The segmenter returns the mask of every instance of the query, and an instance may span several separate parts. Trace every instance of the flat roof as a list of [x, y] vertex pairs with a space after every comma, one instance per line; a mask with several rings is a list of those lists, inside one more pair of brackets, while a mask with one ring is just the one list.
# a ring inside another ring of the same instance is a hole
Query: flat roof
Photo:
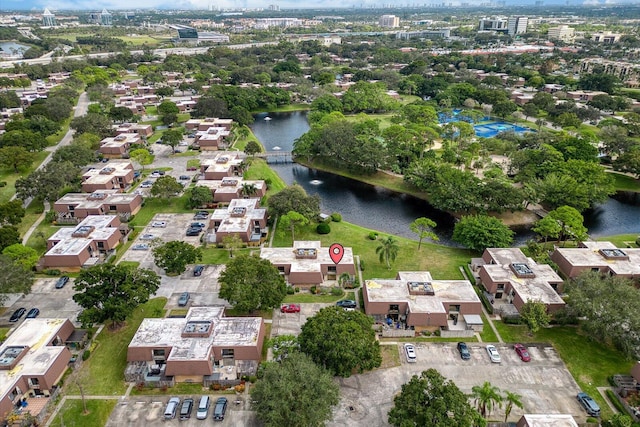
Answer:
[[618, 249], [615, 245], [610, 242], [582, 242], [583, 248], [556, 248], [556, 251], [568, 261], [572, 266], [589, 268], [590, 267], [607, 268], [617, 275], [632, 276], [640, 276], [640, 248], [623, 248], [626, 259], [607, 258], [599, 251], [604, 250], [614, 250]]
[[[398, 279], [380, 279], [366, 280], [364, 284], [367, 288], [368, 302], [407, 302], [412, 313], [446, 313], [448, 309], [448, 304], [452, 302], [481, 302], [469, 280], [433, 280], [429, 272], [422, 271], [420, 272], [398, 272]], [[419, 295], [409, 294], [408, 282], [429, 282], [435, 295]]]
[[[232, 200], [227, 208], [219, 209], [214, 210], [210, 218], [211, 220], [220, 222], [217, 232], [225, 232], [229, 233], [240, 232], [245, 232], [253, 227], [254, 221], [261, 220], [266, 218], [266, 208], [258, 208], [259, 201], [256, 197], [251, 199], [236, 199]], [[240, 209], [245, 211], [241, 216], [237, 213]]]
[[519, 248], [487, 248], [486, 250], [490, 255], [493, 260], [498, 264], [507, 265], [513, 263], [524, 263], [526, 264], [532, 262]]
[[239, 177], [229, 178], [226, 182], [235, 181], [235, 185], [223, 185], [223, 180], [199, 180], [197, 183], [198, 186], [204, 186], [216, 192], [225, 193], [236, 193], [238, 189], [242, 187], [243, 184], [254, 185], [258, 189], [263, 189], [265, 186], [265, 182], [262, 180], [245, 180]]
[[[260, 257], [268, 260], [272, 263], [278, 265], [291, 265], [291, 272], [315, 272], [320, 271], [322, 265], [335, 265], [330, 256], [330, 251], [329, 247], [321, 248], [321, 241], [295, 241], [293, 247], [283, 248], [261, 248]], [[353, 250], [349, 247], [344, 247], [344, 254], [339, 263], [341, 265], [347, 265], [354, 264]], [[296, 258], [295, 249], [316, 249], [316, 258]]]
[[[234, 347], [255, 345], [258, 340], [262, 321], [260, 317], [235, 317], [223, 318], [224, 306], [209, 306], [207, 307], [194, 307], [190, 308], [186, 318], [148, 318], [144, 319], [130, 343], [128, 347], [172, 347], [167, 360], [208, 360], [212, 347]], [[185, 326], [190, 322], [208, 322], [213, 322], [213, 330], [211, 334], [205, 337], [182, 337]]]
[[526, 422], [528, 427], [579, 427], [572, 415], [566, 414], [526, 414], [522, 416]]
[[491, 264], [482, 266], [493, 282], [509, 282], [524, 302], [531, 300], [538, 300], [546, 304], [565, 303], [555, 290], [551, 287], [550, 283], [563, 283], [562, 279], [549, 265], [543, 264], [531, 264], [527, 263], [527, 265], [534, 275], [534, 277], [517, 277], [508, 264], [507, 265]]
[[[119, 233], [119, 228], [111, 225], [114, 220], [118, 218], [116, 215], [89, 215], [75, 227], [64, 227], [60, 229], [47, 240], [59, 242], [45, 253], [45, 256], [53, 256], [76, 255], [84, 251], [91, 242], [97, 240], [107, 240], [115, 233]], [[93, 228], [86, 237], [74, 237], [73, 234], [81, 228]]]
[[113, 146], [118, 147], [122, 145], [129, 144], [138, 143], [142, 141], [140, 137], [137, 133], [122, 133], [114, 137], [109, 137], [102, 139], [100, 143], [101, 147], [108, 146]]
[[130, 193], [122, 193], [115, 189], [107, 189], [103, 190], [97, 190], [92, 193], [68, 193], [55, 202], [56, 205], [75, 205], [75, 209], [84, 209], [99, 208], [107, 204], [128, 204], [137, 198], [141, 198], [141, 195]]

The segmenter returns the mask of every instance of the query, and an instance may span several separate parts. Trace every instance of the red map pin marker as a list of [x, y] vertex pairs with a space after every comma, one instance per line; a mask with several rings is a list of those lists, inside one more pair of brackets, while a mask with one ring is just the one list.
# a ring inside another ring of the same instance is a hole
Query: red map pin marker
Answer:
[[335, 243], [330, 246], [329, 251], [330, 256], [332, 260], [336, 265], [340, 262], [344, 255], [344, 248], [341, 244], [337, 243]]

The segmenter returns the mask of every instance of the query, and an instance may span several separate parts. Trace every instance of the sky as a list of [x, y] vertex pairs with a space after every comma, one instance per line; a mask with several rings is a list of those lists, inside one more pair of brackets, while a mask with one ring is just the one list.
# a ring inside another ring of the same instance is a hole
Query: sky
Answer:
[[[418, 5], [434, 3], [449, 3], [458, 4], [462, 2], [471, 4], [476, 3], [485, 3], [489, 0], [333, 0], [310, 0], [304, 4], [297, 0], [137, 0], [133, 1], [129, 0], [0, 0], [0, 11], [11, 10], [25, 10], [42, 11], [45, 7], [54, 12], [58, 10], [92, 10], [99, 11], [105, 8], [110, 11], [154, 8], [161, 9], [190, 9], [207, 10], [210, 4], [220, 9], [265, 8], [272, 4], [278, 5], [281, 9], [308, 8], [326, 8], [365, 7], [373, 5], [386, 5], [395, 6]], [[527, 4], [533, 4], [536, 0], [506, 0], [506, 5]], [[544, 0], [544, 4], [565, 4], [567, 0]], [[583, 4], [585, 0], [569, 0], [569, 4], [576, 5]], [[638, 0], [615, 0], [615, 3], [632, 3]], [[606, 0], [587, 0], [594, 4], [604, 4]]]

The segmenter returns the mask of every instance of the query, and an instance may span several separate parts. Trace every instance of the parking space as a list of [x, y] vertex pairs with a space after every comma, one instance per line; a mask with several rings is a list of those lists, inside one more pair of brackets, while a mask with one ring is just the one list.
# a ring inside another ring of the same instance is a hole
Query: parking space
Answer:
[[284, 335], [299, 335], [301, 331], [301, 326], [306, 322], [307, 318], [314, 316], [319, 310], [334, 304], [326, 303], [309, 303], [305, 304], [300, 304], [300, 313], [281, 313], [279, 309], [274, 310], [274, 313], [272, 321], [272, 329], [271, 333], [272, 337]]
[[[223, 427], [250, 427], [260, 425], [255, 418], [255, 413], [249, 410], [249, 405], [243, 395], [238, 400], [235, 395], [225, 395], [229, 401], [226, 412], [224, 421], [214, 423], [212, 416], [213, 404], [210, 409], [208, 418], [204, 420], [196, 420], [196, 407], [192, 411], [190, 419], [182, 421], [177, 418], [170, 420], [164, 420], [163, 413], [170, 396], [154, 397], [134, 396], [119, 402], [114, 409], [105, 427], [145, 427], [151, 425], [158, 425], [192, 427], [214, 424]], [[180, 396], [181, 400], [188, 397], [192, 397], [197, 404], [199, 396]], [[211, 395], [212, 400], [214, 401], [221, 396]]]
[[196, 306], [221, 305], [228, 305], [227, 301], [218, 297], [219, 287], [218, 278], [224, 266], [216, 265], [206, 265], [200, 276], [193, 276], [193, 269], [194, 265], [190, 265], [182, 275], [173, 277], [165, 276], [161, 276], [161, 285], [156, 295], [167, 297], [168, 301], [166, 306], [168, 309], [175, 308], [183, 308], [178, 306], [178, 299], [181, 293], [186, 291], [190, 293], [190, 298], [189, 302], [185, 308]]
[[72, 299], [74, 294], [73, 287], [73, 278], [61, 289], [56, 289], [55, 285], [58, 279], [56, 276], [51, 278], [36, 279], [33, 285], [30, 293], [14, 301], [12, 305], [6, 310], [0, 321], [4, 326], [15, 326], [24, 320], [25, 315], [17, 322], [9, 324], [8, 320], [12, 313], [20, 307], [24, 307], [27, 312], [32, 308], [38, 308], [40, 312], [38, 317], [61, 318], [69, 318], [74, 322], [81, 309]]
[[[514, 392], [522, 396], [523, 410], [514, 410], [511, 417], [515, 420], [523, 413], [569, 413], [575, 416], [579, 422], [586, 420], [586, 415], [575, 398], [579, 388], [553, 348], [545, 345], [529, 346], [531, 362], [522, 362], [510, 345], [502, 344], [496, 345], [502, 359], [502, 363], [491, 363], [484, 344], [478, 343], [469, 343], [471, 359], [466, 361], [461, 359], [456, 347], [456, 343], [415, 343], [417, 358], [416, 363], [407, 363], [401, 344], [397, 346], [402, 366], [372, 372], [340, 380], [341, 390], [341, 400], [334, 412], [334, 420], [327, 425], [334, 426], [352, 425], [387, 426], [387, 412], [393, 407], [393, 397], [412, 376], [430, 368], [435, 368], [445, 377], [453, 381], [465, 393], [471, 393], [471, 388], [487, 381], [504, 391]], [[504, 417], [504, 413], [498, 410], [492, 413], [492, 418], [499, 419]]]

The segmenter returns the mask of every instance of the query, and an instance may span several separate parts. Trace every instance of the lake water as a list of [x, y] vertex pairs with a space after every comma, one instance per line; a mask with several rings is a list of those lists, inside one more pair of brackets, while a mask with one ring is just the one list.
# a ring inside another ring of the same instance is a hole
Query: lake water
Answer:
[[[318, 194], [321, 199], [321, 208], [324, 213], [339, 212], [346, 221], [380, 231], [414, 239], [416, 235], [409, 230], [409, 224], [417, 218], [425, 216], [434, 220], [438, 225], [435, 231], [443, 244], [456, 245], [450, 240], [455, 219], [447, 213], [436, 209], [423, 200], [329, 173], [315, 170], [293, 163], [270, 164], [287, 184], [299, 183], [310, 194]], [[593, 237], [627, 233], [640, 233], [640, 195], [629, 203], [611, 198], [605, 203], [585, 213], [585, 223]], [[309, 129], [305, 111], [290, 113], [259, 113], [251, 129], [268, 151], [273, 151], [274, 147], [283, 151], [290, 151], [295, 140]], [[520, 245], [534, 235], [525, 229], [517, 232], [515, 244]], [[271, 120], [263, 120], [268, 116]]]
[[4, 53], [4, 54], [13, 56], [14, 52], [18, 52], [20, 56], [25, 51], [29, 49], [29, 46], [25, 45], [16, 42], [10, 41], [5, 42], [0, 42], [0, 48]]

